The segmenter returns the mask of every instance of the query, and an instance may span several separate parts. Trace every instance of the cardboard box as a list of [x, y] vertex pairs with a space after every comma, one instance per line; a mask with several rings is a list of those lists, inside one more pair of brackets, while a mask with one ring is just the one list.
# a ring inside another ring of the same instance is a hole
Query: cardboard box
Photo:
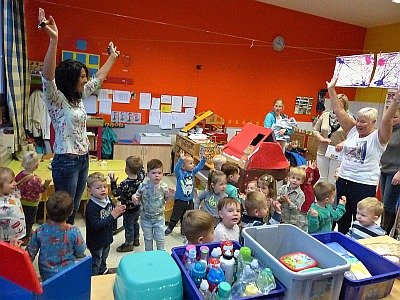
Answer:
[[171, 144], [171, 137], [163, 133], [136, 133], [135, 136], [135, 140], [138, 141], [139, 144]]

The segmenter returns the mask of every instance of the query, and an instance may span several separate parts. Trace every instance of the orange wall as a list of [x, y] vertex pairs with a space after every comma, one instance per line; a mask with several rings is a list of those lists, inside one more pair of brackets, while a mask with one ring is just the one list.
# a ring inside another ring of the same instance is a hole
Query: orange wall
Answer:
[[[294, 115], [298, 121], [311, 121], [311, 116], [315, 115], [315, 104], [318, 91], [326, 87], [325, 81], [330, 79], [334, 68], [336, 55], [353, 55], [361, 52], [328, 49], [363, 49], [366, 29], [289, 10], [250, 0], [220, 0], [188, 1], [178, 0], [170, 1], [154, 0], [140, 1], [136, 0], [124, 1], [68, 1], [64, 0], [42, 1], [26, 0], [25, 6], [29, 59], [42, 61], [47, 49], [48, 38], [46, 34], [37, 29], [37, 7], [42, 7], [55, 18], [60, 32], [59, 45], [59, 58], [62, 49], [76, 51], [75, 42], [79, 39], [87, 40], [87, 52], [97, 54], [105, 52], [108, 43], [111, 39], [123, 53], [131, 58], [131, 66], [124, 66], [120, 58], [108, 76], [134, 79], [134, 85], [110, 84], [105, 83], [102, 87], [107, 88], [159, 94], [188, 95], [198, 96], [198, 111], [211, 110], [225, 118], [228, 126], [240, 126], [247, 122], [262, 124], [265, 116], [271, 109], [276, 98], [284, 99], [287, 114], [292, 116], [296, 96], [314, 97], [314, 109], [312, 115]], [[286, 38], [286, 48], [280, 52], [274, 51], [269, 43], [279, 34]], [[138, 98], [128, 107], [121, 104], [112, 107], [116, 110], [138, 111]], [[350, 99], [354, 99], [355, 89], [345, 89]], [[171, 26], [149, 22], [143, 20], [157, 21], [177, 25]], [[246, 38], [250, 40], [219, 35], [212, 32]], [[203, 65], [201, 71], [195, 70], [198, 64]], [[107, 55], [101, 55], [102, 64], [106, 59]], [[251, 48], [251, 38], [256, 40]]]

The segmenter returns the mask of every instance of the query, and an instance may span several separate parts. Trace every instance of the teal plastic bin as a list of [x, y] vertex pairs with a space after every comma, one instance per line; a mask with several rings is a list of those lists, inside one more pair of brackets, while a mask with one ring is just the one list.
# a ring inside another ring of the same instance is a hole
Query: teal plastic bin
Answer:
[[128, 254], [122, 258], [118, 267], [116, 278], [114, 285], [114, 293], [115, 299], [120, 300], [136, 299], [145, 300], [160, 300], [164, 299], [177, 300], [183, 299], [183, 292], [181, 272], [179, 268], [171, 256], [165, 251], [158, 250], [154, 251], [143, 252]]
[[[242, 229], [242, 234], [244, 238], [244, 245], [251, 248], [254, 257], [258, 259], [266, 266], [270, 267], [277, 279], [283, 283], [287, 290], [284, 295], [284, 299], [322, 299], [337, 300], [339, 297], [344, 277], [344, 273], [350, 269], [350, 264], [343, 258], [334, 252], [325, 245], [319, 241], [295, 226], [286, 224], [278, 224], [280, 225], [257, 226]], [[290, 270], [279, 261], [281, 257], [294, 252], [303, 252], [314, 258], [318, 263], [319, 270], [304, 272], [295, 272]]]

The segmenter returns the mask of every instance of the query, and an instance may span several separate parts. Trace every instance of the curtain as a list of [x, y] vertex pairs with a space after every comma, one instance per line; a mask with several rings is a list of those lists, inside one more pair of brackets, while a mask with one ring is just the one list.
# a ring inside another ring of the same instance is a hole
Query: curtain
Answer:
[[3, 32], [5, 69], [6, 81], [7, 102], [11, 121], [14, 129], [14, 141], [15, 151], [21, 150], [21, 144], [25, 139], [24, 122], [27, 111], [27, 105], [29, 98], [30, 79], [28, 57], [26, 43], [26, 37], [23, 0], [4, 0], [3, 4], [4, 20], [3, 24], [4, 28]]

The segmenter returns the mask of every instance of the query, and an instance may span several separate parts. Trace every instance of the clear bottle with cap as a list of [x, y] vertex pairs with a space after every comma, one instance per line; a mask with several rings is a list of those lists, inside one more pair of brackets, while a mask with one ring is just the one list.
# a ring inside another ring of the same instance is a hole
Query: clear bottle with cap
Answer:
[[234, 261], [232, 250], [227, 250], [223, 252], [223, 254], [220, 259], [220, 264], [222, 270], [223, 268], [225, 275], [225, 281], [232, 285], [233, 281], [234, 274], [235, 260]]
[[196, 249], [196, 246], [194, 245], [187, 245], [185, 249], [184, 256], [183, 254], [182, 260], [182, 264], [185, 265], [187, 259], [189, 254], [190, 249]]
[[256, 280], [256, 282], [257, 286], [262, 293], [267, 294], [272, 290], [276, 289], [276, 284], [274, 276], [270, 268], [264, 268], [259, 274]]
[[231, 286], [229, 283], [225, 282], [221, 282], [218, 286], [218, 291], [216, 295], [216, 300], [227, 300], [232, 299], [231, 292]]
[[251, 249], [248, 247], [244, 247], [246, 246], [242, 247], [241, 246], [238, 257], [237, 269], [236, 276], [238, 280], [244, 271], [245, 266], [250, 264], [252, 260]]
[[191, 276], [191, 272], [196, 262], [196, 250], [192, 248], [189, 251], [188, 257], [185, 263], [185, 267], [187, 271], [188, 269], [188, 271]]
[[205, 300], [212, 300], [211, 296], [211, 292], [209, 290], [209, 285], [207, 281], [208, 280], [203, 279], [200, 285], [199, 291], [201, 295], [202, 295]]
[[202, 280], [206, 278], [206, 269], [205, 265], [201, 262], [196, 262], [193, 267], [191, 271], [191, 277], [193, 281], [197, 288], [199, 288], [202, 281]]
[[209, 257], [209, 248], [206, 246], [201, 246], [200, 249], [200, 257], [199, 261], [202, 262], [207, 268], [207, 265]]

